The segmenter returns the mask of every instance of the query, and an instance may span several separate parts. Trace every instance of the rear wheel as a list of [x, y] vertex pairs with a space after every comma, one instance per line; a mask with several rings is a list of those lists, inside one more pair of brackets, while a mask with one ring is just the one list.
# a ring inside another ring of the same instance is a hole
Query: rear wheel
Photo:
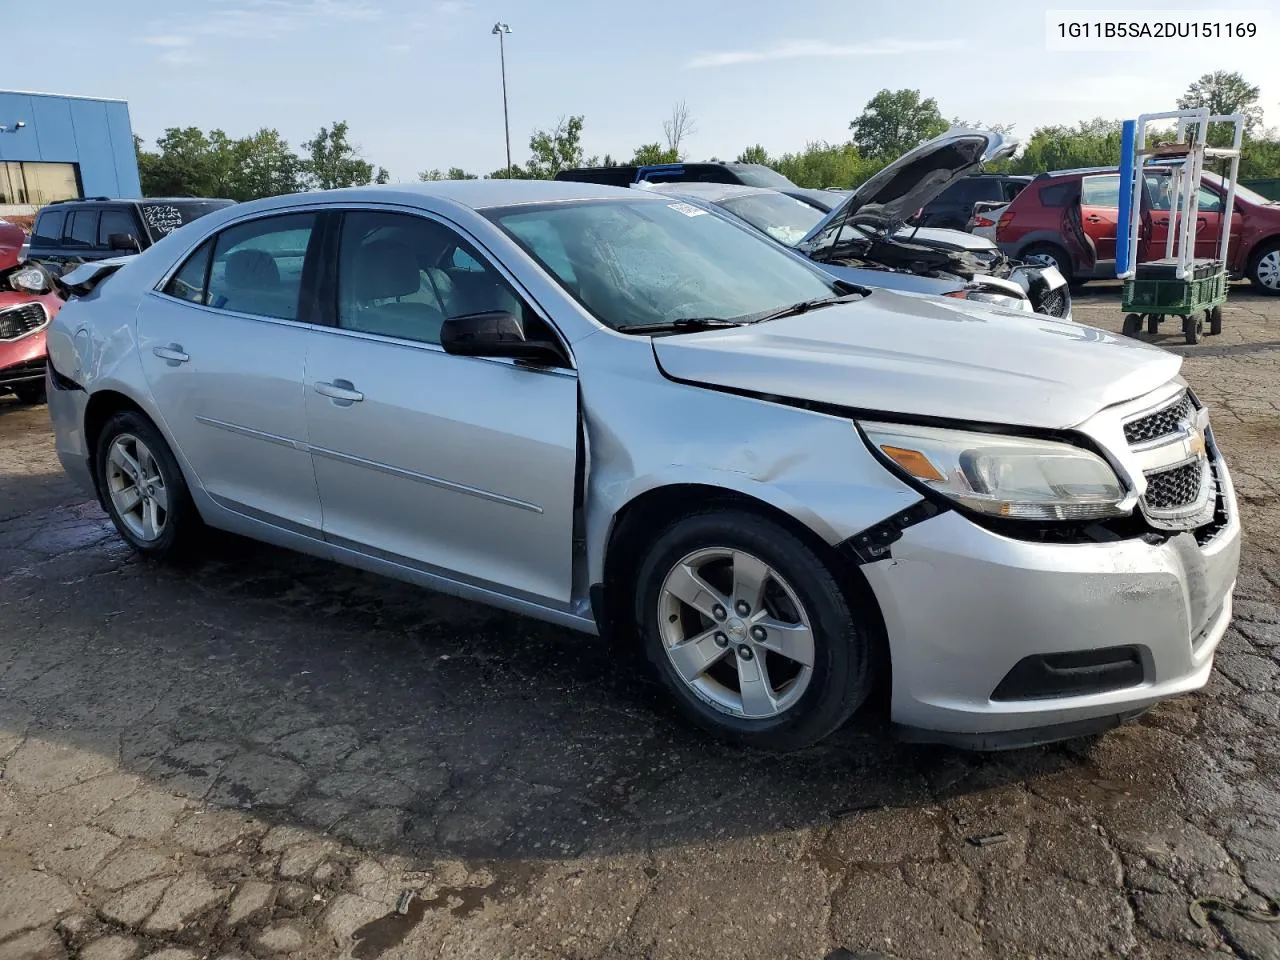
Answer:
[[637, 577], [636, 614], [647, 656], [682, 712], [698, 725], [719, 736], [766, 749], [791, 750], [814, 744], [842, 725], [866, 699], [871, 686], [871, 646], [865, 611], [855, 611], [824, 561], [792, 532], [769, 520], [737, 509], [690, 514], [666, 528], [647, 552]]
[[1142, 315], [1132, 313], [1125, 316], [1122, 327], [1122, 332], [1124, 336], [1135, 337], [1140, 333], [1142, 328]]
[[1262, 246], [1252, 258], [1247, 271], [1247, 275], [1253, 286], [1261, 293], [1274, 296], [1280, 295], [1280, 241], [1273, 240]]
[[1201, 312], [1196, 314], [1187, 316], [1183, 318], [1183, 330], [1185, 342], [1189, 345], [1193, 345], [1198, 343], [1204, 330], [1204, 316]]
[[1020, 259], [1024, 262], [1035, 265], [1056, 267], [1065, 280], [1070, 284], [1078, 282], [1074, 280], [1070, 258], [1063, 249], [1052, 244], [1041, 243], [1030, 246], [1021, 254]]
[[137, 411], [122, 411], [110, 417], [98, 438], [95, 463], [99, 481], [108, 513], [121, 536], [140, 554], [157, 559], [175, 559], [189, 551], [203, 526], [180, 469], [168, 446], [154, 425]]
[[26, 405], [38, 405], [46, 402], [46, 392], [44, 383], [24, 384], [13, 388], [14, 394], [19, 402]]
[[1159, 324], [1163, 318], [1159, 315], [1152, 314], [1146, 316], [1146, 330], [1149, 335], [1154, 335], [1158, 333]]

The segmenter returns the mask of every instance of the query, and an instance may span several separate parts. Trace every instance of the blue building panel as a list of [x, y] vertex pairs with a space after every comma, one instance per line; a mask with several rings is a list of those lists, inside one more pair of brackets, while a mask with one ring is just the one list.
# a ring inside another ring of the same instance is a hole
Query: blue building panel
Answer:
[[83, 195], [134, 198], [142, 196], [127, 102], [122, 101], [0, 90], [0, 163], [11, 162], [76, 164]]

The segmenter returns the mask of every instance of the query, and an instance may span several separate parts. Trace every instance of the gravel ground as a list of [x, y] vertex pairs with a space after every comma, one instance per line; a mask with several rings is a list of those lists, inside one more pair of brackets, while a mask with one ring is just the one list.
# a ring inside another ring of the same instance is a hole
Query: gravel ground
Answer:
[[[64, 480], [53, 453], [46, 411], [0, 402], [0, 958], [114, 960], [153, 957], [556, 958], [895, 958], [1280, 957], [1280, 923], [1268, 923], [1269, 898], [1280, 897], [1280, 577], [1275, 559], [1280, 528], [1280, 302], [1234, 290], [1222, 336], [1185, 349], [1185, 373], [1209, 404], [1238, 485], [1247, 534], [1235, 621], [1207, 690], [1166, 704], [1099, 740], [990, 756], [893, 744], [872, 721], [858, 722], [818, 748], [780, 759], [723, 748], [682, 724], [625, 657], [592, 639], [244, 541], [219, 538], [199, 564], [175, 571], [136, 561], [118, 542], [100, 510]], [[1077, 319], [1119, 330], [1116, 289], [1100, 285], [1077, 299]]]

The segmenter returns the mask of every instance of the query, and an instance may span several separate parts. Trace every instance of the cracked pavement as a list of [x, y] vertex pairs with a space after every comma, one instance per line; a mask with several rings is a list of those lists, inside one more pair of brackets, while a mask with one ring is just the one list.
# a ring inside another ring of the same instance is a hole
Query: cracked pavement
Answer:
[[[1173, 335], [1158, 338], [1187, 356], [1184, 372], [1207, 402], [1238, 486], [1246, 536], [1236, 619], [1207, 690], [1172, 701], [1101, 739], [989, 756], [894, 744], [872, 718], [859, 721], [817, 748], [780, 758], [720, 746], [679, 721], [626, 653], [597, 640], [243, 540], [216, 536], [203, 560], [178, 570], [139, 562], [119, 543], [103, 514], [64, 478], [53, 453], [46, 409], [0, 406], [0, 960], [234, 957], [475, 958], [482, 960], [893, 957], [899, 958], [1280, 957], [1280, 923], [1266, 922], [1280, 891], [1280, 583], [1276, 559], [1280, 523], [1280, 302], [1235, 288], [1222, 335], [1185, 349]], [[1077, 298], [1077, 319], [1120, 330], [1116, 288], [1100, 285]]]

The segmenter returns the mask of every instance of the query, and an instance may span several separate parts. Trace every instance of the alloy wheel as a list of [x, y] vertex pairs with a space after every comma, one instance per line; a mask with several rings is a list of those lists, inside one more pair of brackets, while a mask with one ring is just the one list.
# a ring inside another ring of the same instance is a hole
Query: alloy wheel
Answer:
[[686, 555], [666, 574], [659, 593], [659, 629], [666, 654], [678, 677], [701, 699], [730, 714], [749, 719], [767, 719], [780, 716], [795, 705], [810, 684], [815, 656], [815, 640], [810, 618], [794, 589], [774, 569], [751, 553], [713, 546]]
[[108, 495], [121, 521], [131, 534], [140, 541], [151, 542], [159, 539], [163, 534], [169, 511], [168, 492], [158, 463], [145, 443], [132, 434], [122, 433], [112, 441], [107, 454], [105, 476]]
[[1269, 252], [1262, 256], [1256, 265], [1256, 276], [1261, 284], [1271, 290], [1280, 290], [1280, 248]]

